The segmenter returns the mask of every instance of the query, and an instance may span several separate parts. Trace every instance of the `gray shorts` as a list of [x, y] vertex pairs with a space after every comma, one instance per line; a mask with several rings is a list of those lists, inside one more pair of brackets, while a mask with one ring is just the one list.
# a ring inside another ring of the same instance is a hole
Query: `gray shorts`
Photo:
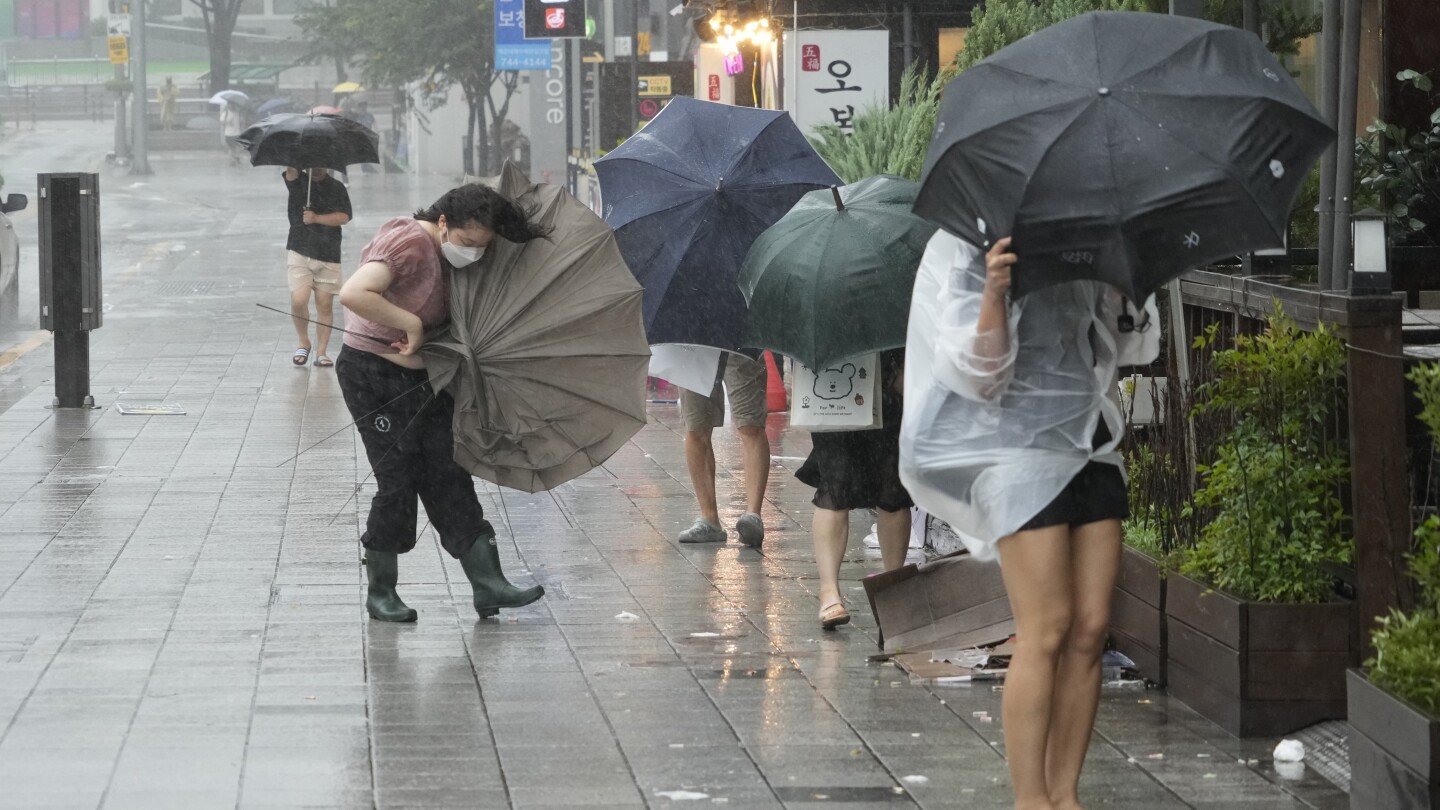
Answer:
[[680, 406], [683, 425], [688, 432], [699, 432], [723, 425], [725, 409], [723, 396], [728, 393], [734, 424], [738, 427], [764, 427], [768, 413], [767, 402], [767, 369], [763, 360], [755, 360], [739, 354], [728, 353], [722, 356], [722, 367], [711, 394], [706, 396], [681, 388]]

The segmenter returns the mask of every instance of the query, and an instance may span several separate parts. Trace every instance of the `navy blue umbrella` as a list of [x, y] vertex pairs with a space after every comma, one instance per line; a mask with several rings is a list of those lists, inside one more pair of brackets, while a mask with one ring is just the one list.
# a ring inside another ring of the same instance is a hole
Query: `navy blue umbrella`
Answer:
[[754, 240], [784, 215], [805, 193], [841, 182], [784, 112], [747, 108], [677, 97], [638, 133], [596, 162], [606, 220], [615, 230], [621, 253], [645, 290], [644, 315], [649, 342], [699, 344], [731, 350], [741, 347], [747, 307], [737, 284], [742, 263]]

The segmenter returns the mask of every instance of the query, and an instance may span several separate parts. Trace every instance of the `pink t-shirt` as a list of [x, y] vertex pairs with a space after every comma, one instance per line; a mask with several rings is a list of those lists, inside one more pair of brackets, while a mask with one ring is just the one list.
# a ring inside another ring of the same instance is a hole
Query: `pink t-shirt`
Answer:
[[[361, 263], [382, 262], [389, 267], [393, 282], [383, 294], [384, 298], [395, 305], [418, 316], [427, 331], [449, 320], [447, 292], [442, 271], [440, 255], [432, 238], [417, 220], [406, 216], [386, 221], [361, 252]], [[375, 323], [347, 310], [345, 324], [348, 331], [378, 338], [379, 342], [354, 334], [344, 334], [344, 344], [350, 348], [380, 354], [394, 353], [389, 344], [404, 337], [404, 331]]]

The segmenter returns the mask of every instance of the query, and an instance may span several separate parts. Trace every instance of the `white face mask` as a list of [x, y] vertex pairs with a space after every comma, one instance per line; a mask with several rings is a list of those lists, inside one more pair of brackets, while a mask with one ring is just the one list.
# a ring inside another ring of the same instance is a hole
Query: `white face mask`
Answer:
[[441, 246], [442, 253], [447, 261], [454, 267], [461, 268], [479, 261], [485, 253], [485, 247], [470, 247], [457, 245], [447, 241], [442, 241]]

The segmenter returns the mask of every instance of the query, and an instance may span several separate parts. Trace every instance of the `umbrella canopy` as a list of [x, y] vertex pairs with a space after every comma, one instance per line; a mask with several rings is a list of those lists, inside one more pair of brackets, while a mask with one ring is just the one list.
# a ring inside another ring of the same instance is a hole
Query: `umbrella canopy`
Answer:
[[557, 186], [534, 183], [508, 162], [499, 176], [481, 180], [533, 212], [531, 220], [554, 229], [549, 237], [518, 245], [496, 238], [478, 265], [449, 273], [451, 321], [445, 332], [422, 347], [430, 377], [436, 389], [447, 388], [455, 399], [455, 460], [477, 476], [500, 485], [529, 492], [552, 489], [602, 464], [646, 423], [644, 398], [649, 356], [641, 314], [643, 291], [624, 264], [611, 229], [583, 204]]
[[288, 111], [293, 105], [293, 101], [289, 98], [278, 97], [269, 99], [264, 102], [257, 108], [257, 112], [262, 118], [278, 112]]
[[249, 149], [253, 166], [273, 165], [303, 168], [322, 167], [344, 171], [348, 164], [378, 162], [378, 136], [373, 131], [349, 119], [326, 115], [279, 114], [265, 119], [247, 129], [237, 137], [237, 142]]
[[349, 94], [359, 92], [364, 90], [363, 86], [356, 82], [349, 81], [336, 84], [332, 90], [332, 94]]
[[755, 241], [742, 268], [739, 284], [749, 308], [744, 344], [781, 352], [814, 369], [823, 369], [835, 361], [905, 345], [910, 299], [920, 258], [936, 228], [911, 212], [919, 187], [916, 182], [882, 174], [842, 188], [810, 192]]
[[645, 289], [645, 323], [650, 342], [707, 345], [729, 350], [740, 347], [746, 306], [737, 286], [740, 267], [753, 241], [795, 204], [804, 193], [838, 183], [839, 179], [818, 155], [786, 113], [676, 97], [639, 132], [595, 163], [608, 223], [615, 228], [622, 254]]
[[249, 106], [251, 102], [249, 96], [242, 92], [237, 90], [223, 90], [213, 95], [209, 100], [209, 103], [218, 105], [231, 104], [242, 106]]
[[1091, 278], [1111, 283], [1136, 301], [1186, 269], [1248, 250], [1282, 246], [1290, 209], [1312, 164], [1333, 140], [1333, 132], [1285, 70], [1252, 33], [1196, 19], [1148, 13], [1096, 12], [1069, 19], [1010, 45], [967, 70], [946, 86], [915, 209], [923, 217], [979, 246], [1009, 234], [1019, 258], [1012, 287], [1017, 296], [1066, 279]]

